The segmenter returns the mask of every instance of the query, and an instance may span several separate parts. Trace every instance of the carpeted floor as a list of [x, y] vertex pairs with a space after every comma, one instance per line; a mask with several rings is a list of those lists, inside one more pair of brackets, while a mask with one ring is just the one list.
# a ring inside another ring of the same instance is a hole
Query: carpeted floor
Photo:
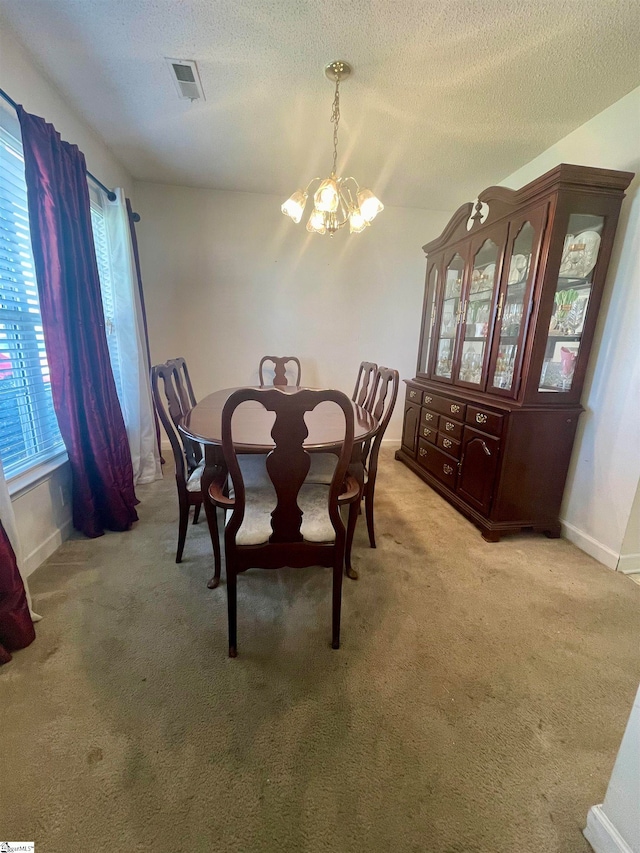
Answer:
[[584, 853], [590, 849], [580, 834], [590, 805], [601, 802], [640, 677], [640, 587], [602, 566], [565, 541], [523, 534], [493, 545], [401, 464], [393, 461], [391, 449], [384, 451], [377, 489], [378, 550], [369, 550], [363, 522], [359, 523], [354, 559], [362, 578], [344, 583], [342, 649], [330, 650], [330, 572], [326, 569], [251, 571], [239, 579], [239, 658], [227, 659], [225, 589], [206, 590], [212, 564], [206, 524], [190, 527], [183, 564], [174, 564], [177, 506], [173, 478], [139, 489], [141, 521], [131, 533], [68, 541], [31, 579], [37, 610], [43, 614], [36, 642], [0, 670], [1, 767], [0, 832], [10, 838], [35, 840], [37, 853], [111, 853], [116, 850], [236, 853]]

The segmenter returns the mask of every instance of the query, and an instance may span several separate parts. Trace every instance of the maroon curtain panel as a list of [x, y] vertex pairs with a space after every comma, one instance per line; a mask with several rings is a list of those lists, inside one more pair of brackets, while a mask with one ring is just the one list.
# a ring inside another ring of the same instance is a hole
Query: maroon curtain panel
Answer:
[[54, 407], [71, 466], [73, 489], [73, 524], [88, 537], [101, 536], [105, 529], [126, 531], [137, 518], [131, 456], [110, 362], [106, 336], [99, 279], [92, 232], [85, 158], [77, 146], [63, 142], [55, 127], [17, 107], [22, 133], [31, 235]]
[[11, 652], [28, 646], [35, 638], [35, 631], [29, 610], [24, 587], [17, 565], [15, 554], [5, 530], [0, 520], [0, 665], [11, 660]]

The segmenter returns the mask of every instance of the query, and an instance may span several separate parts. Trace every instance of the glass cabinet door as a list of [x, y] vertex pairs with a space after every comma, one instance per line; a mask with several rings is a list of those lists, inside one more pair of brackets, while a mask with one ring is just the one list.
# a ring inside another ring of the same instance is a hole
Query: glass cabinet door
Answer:
[[439, 261], [434, 261], [429, 270], [427, 276], [424, 310], [423, 311], [423, 323], [424, 323], [417, 370], [418, 374], [428, 374], [430, 367], [431, 344], [433, 332], [435, 309], [435, 302], [438, 284], [438, 271]]
[[459, 316], [464, 269], [464, 260], [460, 254], [456, 253], [444, 271], [442, 303], [437, 334], [437, 347], [435, 364], [433, 372], [436, 377], [451, 380], [457, 327]]
[[605, 217], [592, 214], [570, 214], [555, 292], [553, 310], [549, 327], [539, 383], [539, 392], [560, 393], [568, 391], [572, 388], [575, 365], [579, 355], [582, 336], [590, 299], [594, 272], [598, 257]]
[[484, 383], [484, 368], [487, 358], [487, 346], [492, 327], [495, 282], [499, 271], [500, 247], [491, 239], [486, 239], [472, 257], [473, 265], [463, 310], [463, 338], [457, 378], [459, 383], [479, 386]]
[[498, 307], [491, 368], [487, 390], [512, 397], [517, 393], [531, 291], [548, 205], [543, 205], [516, 220], [511, 220], [507, 255], [503, 271]]

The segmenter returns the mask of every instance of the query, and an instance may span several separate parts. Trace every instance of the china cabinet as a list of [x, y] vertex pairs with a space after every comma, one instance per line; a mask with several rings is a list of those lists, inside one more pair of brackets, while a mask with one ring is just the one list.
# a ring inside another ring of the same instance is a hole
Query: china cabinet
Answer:
[[396, 456], [472, 520], [488, 541], [498, 541], [503, 533], [528, 527], [555, 537], [560, 534], [559, 510], [581, 405], [580, 400], [621, 204], [633, 173], [562, 164], [518, 191], [494, 186], [482, 192], [476, 204], [464, 204], [454, 215], [441, 236], [423, 247], [428, 259], [416, 378], [407, 382], [402, 441]]

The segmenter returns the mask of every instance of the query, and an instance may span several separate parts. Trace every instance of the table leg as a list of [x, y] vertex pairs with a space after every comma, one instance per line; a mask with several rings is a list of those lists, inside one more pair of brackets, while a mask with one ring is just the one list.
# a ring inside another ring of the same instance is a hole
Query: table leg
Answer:
[[217, 508], [208, 497], [208, 490], [217, 469], [224, 464], [221, 448], [217, 446], [206, 444], [205, 449], [205, 465], [201, 480], [201, 486], [205, 511], [213, 548], [214, 558], [214, 575], [207, 583], [207, 587], [211, 589], [217, 588], [220, 582], [221, 572], [221, 550], [217, 519]]

